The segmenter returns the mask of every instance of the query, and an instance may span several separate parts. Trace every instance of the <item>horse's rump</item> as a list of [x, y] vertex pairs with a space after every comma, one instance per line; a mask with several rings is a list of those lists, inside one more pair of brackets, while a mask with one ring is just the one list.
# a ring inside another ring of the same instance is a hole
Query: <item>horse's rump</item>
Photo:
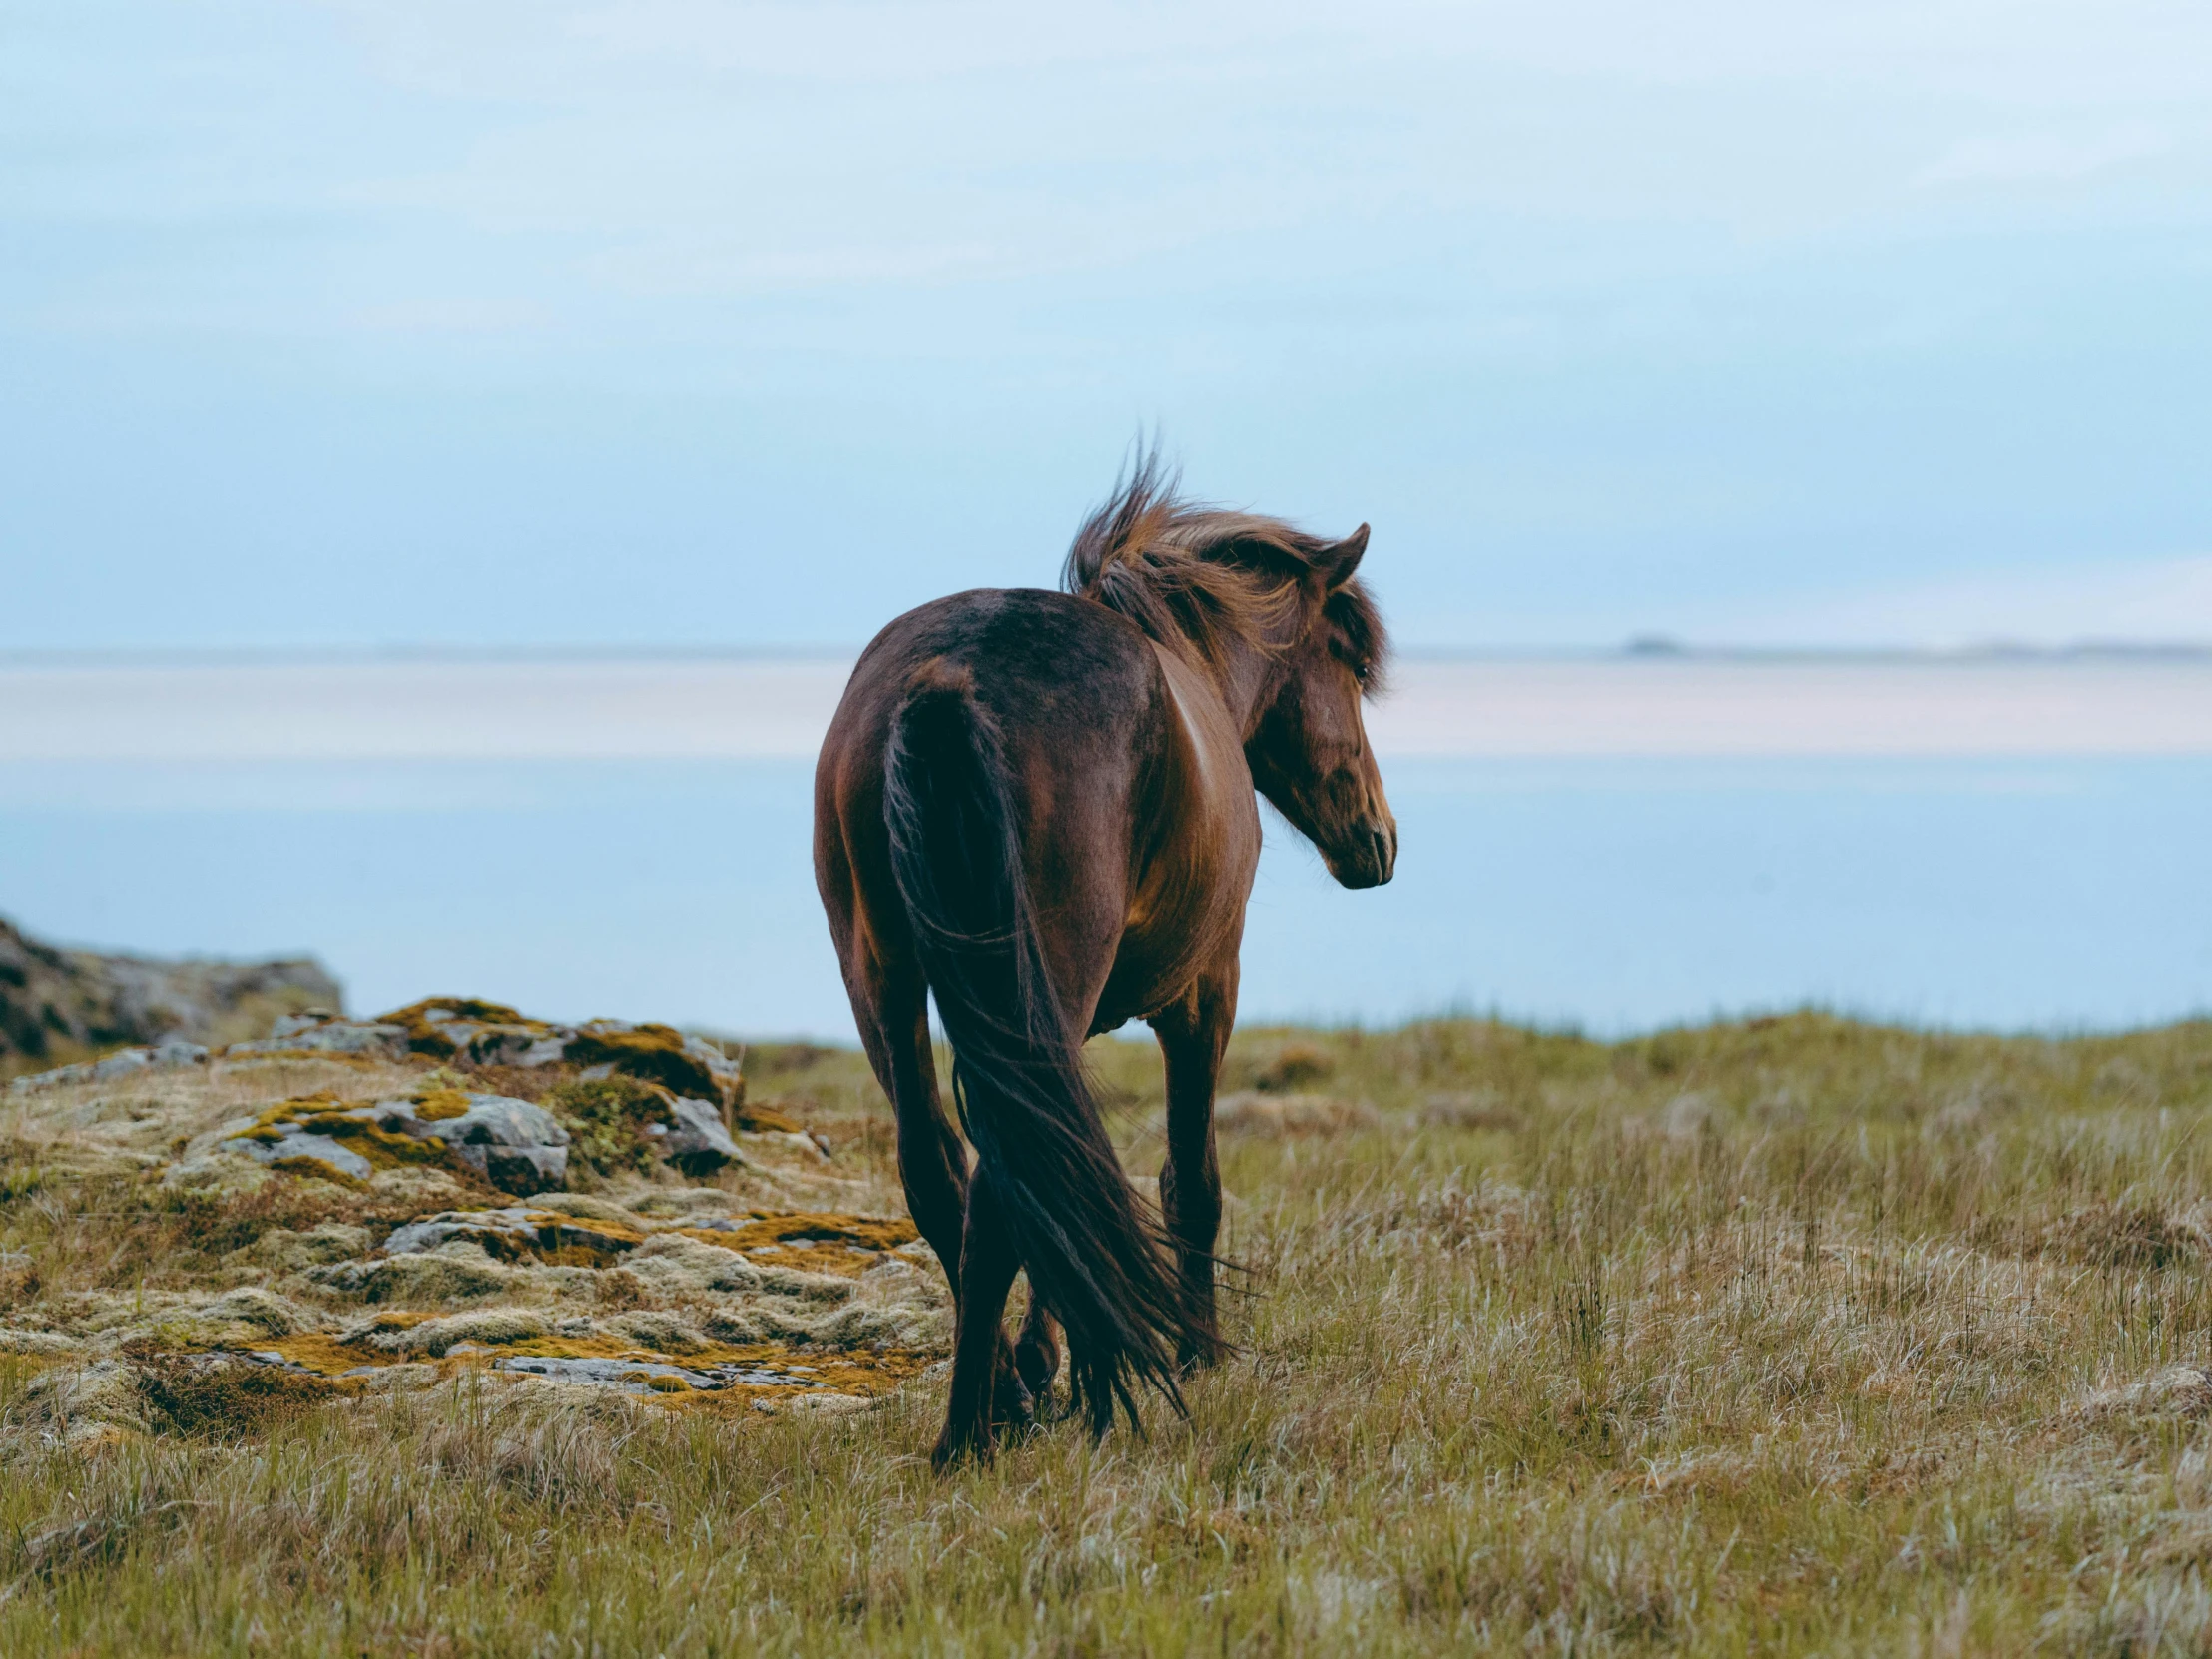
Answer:
[[954, 1051], [953, 1086], [961, 1121], [1003, 1210], [1033, 1291], [1069, 1331], [1072, 1385], [1101, 1430], [1110, 1421], [1117, 1398], [1135, 1421], [1130, 1382], [1153, 1384], [1181, 1408], [1172, 1359], [1179, 1345], [1212, 1344], [1214, 1335], [1185, 1304], [1162, 1252], [1164, 1242], [1139, 1206], [1112, 1147], [1081, 1061], [1080, 1039], [1050, 972], [1038, 911], [1026, 874], [1023, 823], [1000, 722], [976, 695], [972, 672], [963, 664], [934, 658], [915, 667], [891, 719], [884, 759], [884, 812], [893, 873], [918, 959]]

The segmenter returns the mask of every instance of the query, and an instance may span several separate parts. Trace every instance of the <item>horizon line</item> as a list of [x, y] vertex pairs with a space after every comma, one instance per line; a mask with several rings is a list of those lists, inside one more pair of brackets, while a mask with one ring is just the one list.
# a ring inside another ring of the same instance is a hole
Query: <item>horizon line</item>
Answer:
[[[309, 663], [546, 663], [740, 661], [812, 664], [852, 662], [865, 644], [809, 642], [791, 644], [566, 642], [543, 644], [406, 643], [327, 645], [89, 647], [0, 647], [0, 670], [48, 668], [224, 667], [292, 666]], [[1614, 644], [1415, 644], [1396, 647], [1392, 657], [1404, 662], [1541, 661], [1607, 662], [1730, 661], [1992, 662], [2133, 659], [2169, 661], [2212, 660], [2212, 639], [2140, 639], [2089, 637], [2054, 643], [1997, 637], [1955, 645], [1876, 644], [1703, 643], [1662, 634], [1638, 634]]]

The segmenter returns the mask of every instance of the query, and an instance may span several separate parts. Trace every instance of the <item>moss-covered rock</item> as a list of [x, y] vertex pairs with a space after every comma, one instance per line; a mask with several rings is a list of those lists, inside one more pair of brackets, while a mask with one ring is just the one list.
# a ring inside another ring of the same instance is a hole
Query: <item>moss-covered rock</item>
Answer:
[[551, 1115], [536, 1105], [505, 1097], [431, 1088], [414, 1097], [371, 1101], [344, 1100], [327, 1091], [283, 1101], [270, 1107], [220, 1146], [274, 1167], [344, 1181], [364, 1181], [376, 1172], [412, 1166], [436, 1166], [466, 1170], [501, 1190], [525, 1195], [565, 1184], [568, 1134]]
[[571, 1080], [555, 1087], [540, 1100], [569, 1130], [571, 1159], [602, 1179], [651, 1170], [657, 1158], [659, 1142], [674, 1121], [673, 1096], [667, 1090], [626, 1075]]
[[254, 1435], [339, 1396], [341, 1388], [322, 1378], [227, 1355], [172, 1355], [146, 1357], [137, 1364], [136, 1382], [154, 1429], [199, 1438], [229, 1440]]
[[589, 1074], [605, 1067], [605, 1075], [619, 1074], [660, 1084], [676, 1095], [709, 1100], [725, 1110], [735, 1107], [743, 1098], [744, 1084], [738, 1066], [712, 1044], [662, 1024], [633, 1025], [622, 1021], [600, 1020], [583, 1025], [567, 1045], [566, 1060]]
[[[380, 1395], [464, 1377], [529, 1399], [598, 1393], [629, 1409], [734, 1409], [753, 1422], [752, 1402], [828, 1391], [817, 1372], [849, 1369], [858, 1392], [888, 1388], [927, 1359], [897, 1350], [903, 1332], [942, 1352], [948, 1295], [935, 1276], [870, 1274], [892, 1259], [905, 1224], [836, 1213], [869, 1197], [864, 1180], [831, 1176], [771, 1132], [748, 1164], [731, 1127], [743, 1080], [718, 1048], [665, 1027], [543, 1025], [500, 1006], [454, 997], [365, 1023], [304, 1014], [260, 1043], [185, 1066], [63, 1081], [10, 1098], [11, 1123], [0, 1135], [0, 1228], [12, 1253], [0, 1266], [1, 1347], [23, 1406], [1, 1431], [79, 1447], [140, 1433], [224, 1439], [248, 1436], [316, 1399]], [[543, 1191], [542, 1156], [592, 1191]], [[496, 1196], [504, 1159], [532, 1160], [513, 1197]], [[809, 1212], [777, 1217], [744, 1208], [764, 1201]], [[21, 1388], [54, 1373], [35, 1402]], [[565, 1362], [532, 1372], [505, 1360]]]
[[[379, 1016], [378, 1023], [398, 1028], [408, 1051], [438, 1059], [461, 1059], [482, 1064], [544, 1064], [558, 1062], [568, 1033], [564, 1029], [528, 1018], [509, 1006], [475, 998], [435, 996]], [[549, 1043], [552, 1049], [534, 1062], [522, 1057]]]
[[637, 1247], [647, 1236], [637, 1226], [610, 1219], [598, 1219], [524, 1207], [509, 1209], [447, 1212], [411, 1222], [395, 1230], [384, 1242], [384, 1254], [392, 1257], [432, 1252], [458, 1239], [473, 1243], [497, 1261], [536, 1259], [589, 1266]]

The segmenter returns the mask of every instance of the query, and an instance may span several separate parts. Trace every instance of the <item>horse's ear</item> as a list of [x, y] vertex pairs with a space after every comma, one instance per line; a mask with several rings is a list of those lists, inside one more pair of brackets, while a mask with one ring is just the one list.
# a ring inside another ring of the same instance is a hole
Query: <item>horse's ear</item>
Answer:
[[1315, 568], [1323, 575], [1326, 588], [1333, 589], [1340, 587], [1354, 575], [1367, 549], [1371, 527], [1364, 522], [1351, 534], [1339, 542], [1322, 550], [1314, 560]]

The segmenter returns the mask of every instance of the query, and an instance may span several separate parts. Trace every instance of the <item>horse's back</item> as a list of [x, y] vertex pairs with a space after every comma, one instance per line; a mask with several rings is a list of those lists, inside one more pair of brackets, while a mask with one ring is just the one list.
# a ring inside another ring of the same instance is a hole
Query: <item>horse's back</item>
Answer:
[[1025, 874], [1044, 911], [1067, 1005], [1114, 1025], [1176, 995], [1195, 967], [1235, 948], [1260, 838], [1249, 774], [1219, 711], [1193, 710], [1193, 692], [1176, 692], [1154, 644], [1128, 620], [1088, 600], [1039, 589], [968, 591], [926, 604], [892, 621], [862, 654], [825, 744], [817, 778], [817, 873], [842, 954], [864, 933], [866, 948], [903, 958], [910, 948], [890, 865], [883, 794], [886, 760], [899, 712], [919, 690], [957, 686], [988, 720], [1018, 802]]
[[923, 683], [958, 683], [992, 722], [1009, 763], [1020, 776], [1042, 782], [1055, 774], [1083, 772], [1145, 743], [1160, 721], [1160, 678], [1146, 639], [1125, 620], [1094, 604], [1052, 591], [979, 589], [948, 596], [908, 611], [885, 627], [863, 652], [845, 689], [823, 751], [823, 772], [832, 777], [875, 773], [901, 705]]
[[839, 713], [885, 726], [918, 669], [939, 662], [967, 670], [977, 701], [999, 721], [1010, 741], [1053, 725], [1052, 714], [1077, 698], [1091, 714], [1136, 719], [1154, 701], [1154, 676], [1145, 637], [1128, 621], [1096, 604], [1054, 591], [1035, 589], [974, 589], [932, 601], [893, 619], [862, 652]]
[[884, 628], [861, 655], [826, 739], [817, 771], [817, 866], [834, 928], [844, 905], [863, 906], [876, 932], [897, 932], [882, 804], [885, 759], [901, 709], [919, 688], [957, 684], [988, 721], [1022, 807], [1032, 883], [1048, 891], [1061, 914], [1091, 912], [1084, 933], [1099, 930], [1123, 898], [1128, 858], [1102, 869], [1098, 856], [1117, 841], [1127, 848], [1133, 797], [1156, 762], [1162, 727], [1160, 674], [1148, 641], [1130, 623], [1093, 603], [1044, 589], [981, 589], [948, 596], [905, 613]]

